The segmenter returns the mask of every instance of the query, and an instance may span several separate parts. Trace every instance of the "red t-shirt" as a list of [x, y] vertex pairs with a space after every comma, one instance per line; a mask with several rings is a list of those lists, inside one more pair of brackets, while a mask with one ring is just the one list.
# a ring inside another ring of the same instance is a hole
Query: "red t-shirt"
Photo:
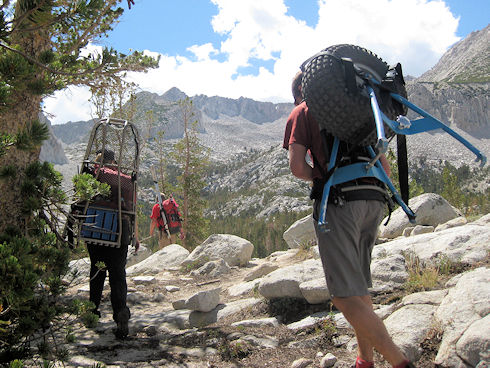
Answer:
[[[283, 148], [289, 149], [289, 145], [295, 143], [305, 146], [311, 156], [315, 157], [316, 161], [323, 167], [325, 171], [327, 166], [323, 149], [319, 126], [309, 111], [305, 101], [303, 102], [293, 109], [287, 121], [283, 144]], [[317, 167], [313, 167], [313, 178], [322, 178], [321, 170]]]
[[157, 221], [159, 227], [163, 227], [164, 225], [163, 221], [160, 214], [160, 207], [158, 203], [157, 203], [153, 206], [152, 211], [152, 213], [150, 217], [152, 219], [158, 220]]

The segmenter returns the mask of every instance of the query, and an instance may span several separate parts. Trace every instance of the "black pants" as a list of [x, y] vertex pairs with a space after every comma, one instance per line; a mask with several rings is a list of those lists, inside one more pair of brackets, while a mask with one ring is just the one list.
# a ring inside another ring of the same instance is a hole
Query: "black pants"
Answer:
[[[111, 292], [111, 301], [113, 312], [113, 318], [116, 322], [122, 319], [130, 319], [130, 314], [129, 309], [126, 304], [127, 295], [126, 266], [128, 247], [128, 241], [129, 237], [124, 233], [129, 230], [123, 223], [123, 234], [122, 239], [127, 240], [123, 242], [120, 248], [115, 248], [88, 243], [87, 247], [91, 262], [90, 275], [90, 301], [94, 303], [98, 310], [101, 301], [104, 284], [107, 271], [109, 274], [109, 280]], [[97, 262], [104, 262], [106, 267], [104, 271], [96, 266]]]

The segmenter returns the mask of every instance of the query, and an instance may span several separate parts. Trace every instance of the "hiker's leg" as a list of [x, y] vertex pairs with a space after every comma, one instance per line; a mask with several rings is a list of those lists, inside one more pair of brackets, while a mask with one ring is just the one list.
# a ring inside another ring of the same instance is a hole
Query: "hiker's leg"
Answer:
[[[370, 362], [374, 361], [373, 346], [370, 340], [361, 335], [357, 334], [357, 332], [356, 331], [356, 336], [358, 343], [358, 357], [359, 357], [364, 360]], [[372, 304], [370, 296], [366, 295], [367, 296], [361, 296], [361, 298], [365, 304], [367, 304], [372, 310]]]
[[106, 271], [98, 268], [96, 265], [98, 262], [102, 261], [101, 252], [100, 246], [92, 244], [87, 244], [87, 248], [89, 255], [91, 264], [90, 269], [90, 276], [89, 287], [90, 285], [89, 300], [95, 304], [95, 311], [97, 314], [99, 308], [102, 296], [104, 284], [106, 276]]
[[126, 300], [127, 302], [127, 289], [126, 272], [125, 268], [127, 255], [128, 245], [121, 245], [121, 248], [108, 248], [107, 262], [111, 292], [111, 302], [113, 310], [113, 317], [117, 322], [117, 317], [120, 311], [127, 309]]
[[170, 240], [168, 237], [167, 233], [164, 231], [159, 231], [159, 249], [161, 249], [169, 245], [170, 244]]
[[366, 302], [365, 297], [355, 296], [349, 297], [334, 297], [332, 301], [337, 308], [342, 312], [354, 329], [358, 338], [358, 342], [363, 344], [362, 349], [369, 348], [368, 343], [382, 354], [387, 361], [394, 366], [405, 362], [406, 358], [390, 337], [383, 322], [374, 312], [370, 304]]

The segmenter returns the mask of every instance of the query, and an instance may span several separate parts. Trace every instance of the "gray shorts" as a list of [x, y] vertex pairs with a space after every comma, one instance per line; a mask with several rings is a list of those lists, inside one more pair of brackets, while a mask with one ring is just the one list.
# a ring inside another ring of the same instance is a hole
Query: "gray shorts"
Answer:
[[[370, 267], [372, 250], [376, 239], [379, 225], [383, 217], [385, 204], [375, 200], [358, 200], [345, 202], [343, 206], [339, 207], [329, 203], [327, 210], [327, 220], [329, 232], [320, 232], [316, 221], [314, 221], [320, 254], [328, 288], [332, 297], [338, 297], [361, 296], [369, 294], [368, 288], [372, 286]], [[318, 218], [319, 209], [321, 201], [317, 200], [314, 204], [314, 218]]]

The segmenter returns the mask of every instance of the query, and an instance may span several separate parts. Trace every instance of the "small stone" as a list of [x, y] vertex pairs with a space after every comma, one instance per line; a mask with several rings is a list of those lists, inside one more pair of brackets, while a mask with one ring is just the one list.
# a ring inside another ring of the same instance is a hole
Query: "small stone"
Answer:
[[311, 359], [301, 358], [292, 363], [291, 368], [305, 368], [312, 364], [313, 362]]
[[135, 285], [145, 285], [157, 283], [155, 277], [151, 276], [137, 276], [131, 279], [133, 281]]
[[327, 353], [321, 360], [320, 364], [320, 368], [328, 368], [334, 366], [337, 361], [337, 357], [330, 353]]

